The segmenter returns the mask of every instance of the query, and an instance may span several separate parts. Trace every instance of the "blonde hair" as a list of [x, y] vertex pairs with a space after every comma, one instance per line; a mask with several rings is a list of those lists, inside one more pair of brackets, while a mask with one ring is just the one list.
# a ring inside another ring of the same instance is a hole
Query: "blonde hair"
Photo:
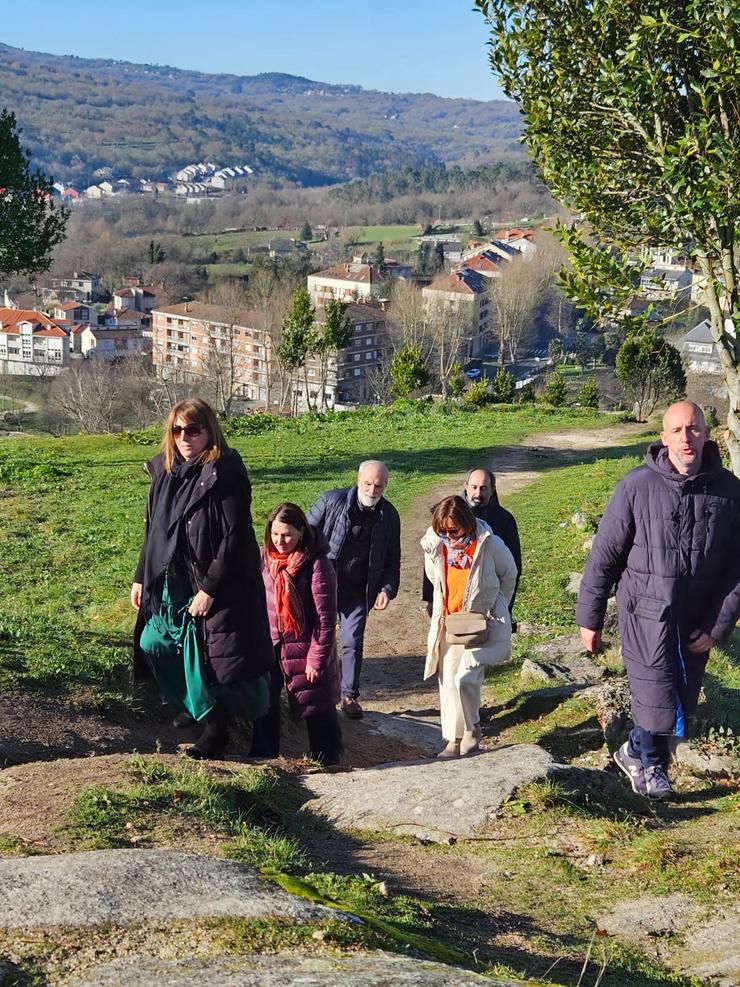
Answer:
[[228, 448], [225, 438], [214, 411], [206, 402], [198, 398], [191, 398], [179, 402], [172, 408], [168, 416], [163, 437], [161, 449], [165, 458], [165, 469], [170, 472], [179, 455], [172, 429], [174, 424], [178, 417], [188, 424], [197, 424], [206, 428], [209, 434], [210, 444], [201, 454], [198, 458], [199, 462], [204, 463], [211, 462], [218, 459]]

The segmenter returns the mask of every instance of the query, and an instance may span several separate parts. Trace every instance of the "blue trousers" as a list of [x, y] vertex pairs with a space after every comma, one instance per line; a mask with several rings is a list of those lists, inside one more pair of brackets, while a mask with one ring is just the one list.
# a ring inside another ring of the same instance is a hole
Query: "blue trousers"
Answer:
[[643, 728], [635, 726], [630, 733], [628, 743], [628, 754], [632, 757], [639, 758], [642, 762], [643, 767], [654, 766], [667, 767], [669, 758], [668, 735], [651, 733]]
[[338, 602], [338, 610], [340, 621], [341, 659], [342, 672], [341, 683], [341, 698], [349, 697], [358, 698], [363, 655], [364, 635], [368, 612], [366, 599], [345, 600], [340, 598]]

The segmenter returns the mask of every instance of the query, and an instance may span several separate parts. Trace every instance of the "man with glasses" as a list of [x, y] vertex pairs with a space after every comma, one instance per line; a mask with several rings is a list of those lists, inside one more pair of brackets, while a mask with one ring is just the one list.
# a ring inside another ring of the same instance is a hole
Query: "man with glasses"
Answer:
[[329, 557], [335, 561], [337, 568], [337, 586], [342, 654], [341, 711], [350, 718], [359, 720], [364, 714], [358, 699], [366, 621], [370, 609], [385, 610], [392, 599], [397, 595], [400, 581], [400, 522], [398, 512], [384, 496], [390, 474], [385, 464], [375, 459], [360, 463], [357, 482], [354, 486], [332, 490], [321, 495], [306, 516], [310, 524], [323, 531], [330, 544]]

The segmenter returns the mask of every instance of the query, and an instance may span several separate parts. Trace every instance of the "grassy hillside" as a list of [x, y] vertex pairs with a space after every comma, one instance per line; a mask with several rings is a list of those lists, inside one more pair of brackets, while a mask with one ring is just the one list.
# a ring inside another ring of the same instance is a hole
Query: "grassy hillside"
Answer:
[[[131, 437], [119, 436], [15, 440], [0, 445], [0, 567], [5, 585], [0, 608], [0, 685], [15, 681], [33, 687], [82, 684], [119, 696], [125, 687], [132, 617], [128, 593], [139, 550], [148, 481], [141, 464], [157, 452], [158, 435], [154, 432]], [[489, 454], [491, 447], [514, 443], [532, 429], [554, 429], [599, 421], [598, 414], [592, 411], [503, 408], [472, 412], [446, 412], [424, 405], [405, 410], [377, 409], [334, 416], [322, 422], [305, 418], [275, 423], [270, 431], [230, 438], [247, 463], [254, 486], [254, 515], [258, 536], [270, 507], [288, 498], [308, 507], [322, 490], [353, 481], [358, 461], [371, 456], [385, 459], [392, 472], [389, 496], [402, 512], [416, 495]], [[255, 416], [244, 421], [252, 428], [260, 419]]]
[[442, 162], [472, 160], [476, 155], [524, 157], [517, 141], [521, 131], [519, 111], [512, 102], [443, 99], [429, 94], [392, 94], [364, 90], [357, 86], [336, 86], [286, 75], [239, 76], [193, 72], [169, 67], [43, 54], [0, 45], [0, 104], [16, 112], [36, 162], [62, 180], [84, 181], [98, 168], [111, 167], [115, 173], [161, 178], [193, 161], [212, 160], [223, 165], [249, 163], [260, 175], [314, 185], [333, 183], [391, 168], [414, 166], [427, 159]]

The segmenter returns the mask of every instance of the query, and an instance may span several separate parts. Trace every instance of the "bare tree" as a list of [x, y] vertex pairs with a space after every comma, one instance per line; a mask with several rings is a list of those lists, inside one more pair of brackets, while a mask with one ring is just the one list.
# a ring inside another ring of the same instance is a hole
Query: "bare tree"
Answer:
[[264, 334], [265, 354], [265, 411], [271, 410], [275, 393], [279, 394], [279, 406], [281, 410], [287, 398], [283, 396], [290, 384], [289, 375], [279, 357], [283, 321], [291, 305], [292, 293], [290, 287], [279, 280], [271, 270], [256, 270], [250, 278], [248, 296], [252, 307], [259, 318], [259, 326]]
[[121, 375], [116, 365], [103, 360], [89, 360], [76, 363], [57, 377], [50, 390], [50, 402], [66, 420], [91, 433], [112, 432], [116, 408], [123, 393], [123, 383]]
[[456, 365], [464, 360], [472, 334], [473, 309], [463, 302], [446, 300], [428, 300], [426, 307], [426, 317], [428, 329], [433, 343], [433, 360], [443, 397], [447, 395], [448, 381]]
[[514, 362], [521, 346], [533, 330], [536, 316], [553, 283], [554, 273], [562, 264], [562, 251], [551, 236], [537, 242], [537, 252], [532, 258], [516, 257], [504, 266], [500, 278], [492, 279], [490, 291], [492, 318], [491, 335], [498, 339], [498, 364], [503, 367], [505, 360], [505, 348], [509, 349], [509, 359]]
[[[205, 353], [202, 358], [201, 369], [204, 382], [211, 392], [211, 398], [217, 411], [226, 416], [232, 415], [239, 398], [243, 396], [247, 383], [260, 380], [254, 373], [254, 343], [252, 337], [245, 330], [253, 328], [254, 316], [248, 309], [246, 293], [241, 285], [222, 282], [209, 296], [208, 303], [216, 309], [218, 317], [203, 321]], [[262, 355], [267, 356], [262, 346]]]
[[434, 348], [434, 339], [429, 326], [426, 307], [420, 289], [404, 281], [400, 280], [395, 282], [392, 292], [388, 323], [389, 348], [392, 354], [405, 347], [420, 348], [425, 362], [429, 362]]

